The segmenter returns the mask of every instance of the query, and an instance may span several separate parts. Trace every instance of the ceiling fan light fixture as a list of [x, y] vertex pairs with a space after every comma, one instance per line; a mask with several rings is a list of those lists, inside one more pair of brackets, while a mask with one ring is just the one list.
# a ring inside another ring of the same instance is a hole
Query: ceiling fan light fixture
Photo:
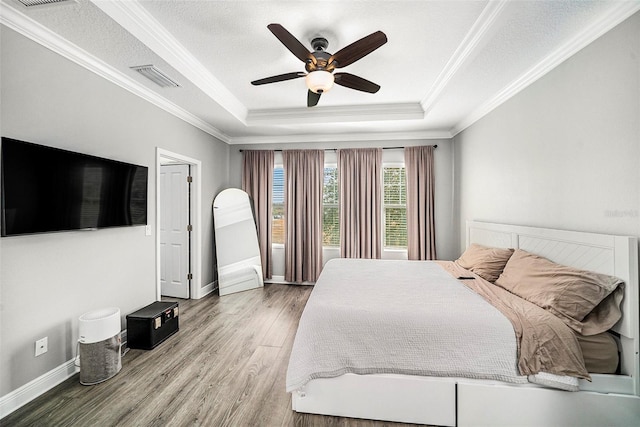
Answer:
[[306, 82], [308, 89], [315, 93], [320, 94], [327, 92], [333, 87], [334, 81], [334, 75], [330, 72], [322, 70], [318, 70], [310, 72], [306, 76]]
[[304, 68], [308, 74], [301, 72], [291, 72], [251, 81], [252, 85], [256, 86], [290, 80], [306, 76], [307, 94], [307, 108], [316, 106], [322, 94], [329, 91], [333, 87], [334, 83], [347, 88], [364, 92], [375, 93], [380, 89], [379, 85], [352, 74], [343, 72], [332, 74], [334, 69], [344, 67], [353, 63], [369, 54], [387, 42], [387, 36], [381, 31], [377, 31], [343, 48], [332, 55], [326, 52], [327, 40], [321, 37], [314, 38], [311, 42], [315, 52], [310, 52], [305, 46], [280, 24], [272, 23], [267, 26], [276, 38], [298, 59], [305, 64]]

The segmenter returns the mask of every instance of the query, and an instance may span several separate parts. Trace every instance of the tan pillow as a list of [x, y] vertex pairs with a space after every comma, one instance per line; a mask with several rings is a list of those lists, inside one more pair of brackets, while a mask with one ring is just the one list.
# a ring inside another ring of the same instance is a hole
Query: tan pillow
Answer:
[[619, 363], [619, 357], [617, 344], [613, 336], [609, 332], [605, 332], [590, 336], [586, 336], [575, 334], [583, 354], [585, 366], [589, 373], [615, 374]]
[[606, 331], [612, 328], [622, 316], [621, 305], [624, 295], [624, 283], [621, 283], [618, 287], [594, 308], [579, 324], [579, 328], [571, 327], [575, 330], [578, 331], [583, 335], [588, 336], [598, 334]]
[[456, 262], [461, 267], [471, 271], [489, 282], [493, 282], [498, 278], [514, 250], [513, 249], [493, 248], [475, 244], [471, 244]]
[[[621, 315], [619, 305], [622, 298], [622, 289], [623, 283], [620, 279], [610, 276], [578, 269], [558, 264], [539, 256], [517, 249], [507, 263], [502, 273], [495, 284], [548, 311], [560, 318], [569, 326], [578, 332], [592, 334], [604, 331], [615, 324]], [[605, 303], [594, 312], [594, 316], [586, 317], [605, 299]], [[589, 322], [589, 331], [583, 330]], [[612, 298], [606, 298], [612, 293]]]

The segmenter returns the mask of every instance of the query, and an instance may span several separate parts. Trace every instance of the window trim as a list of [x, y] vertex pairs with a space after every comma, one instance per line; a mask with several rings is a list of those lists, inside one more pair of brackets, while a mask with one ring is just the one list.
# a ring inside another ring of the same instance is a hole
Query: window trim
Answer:
[[[382, 191], [381, 216], [382, 248], [385, 252], [405, 252], [408, 250], [408, 246], [388, 246], [386, 240], [386, 208], [393, 208], [404, 207], [405, 211], [405, 221], [406, 219], [406, 211], [407, 207], [406, 194], [406, 167], [404, 162], [383, 162], [381, 170], [381, 189]], [[384, 174], [386, 169], [400, 169], [400, 168], [405, 170], [404, 180], [405, 196], [404, 204], [385, 204], [384, 196], [385, 188]], [[405, 235], [408, 239], [408, 230], [405, 230]]]
[[[284, 247], [285, 240], [285, 236], [284, 223], [283, 226], [283, 242], [276, 242], [274, 238], [274, 208], [273, 210], [274, 205], [273, 201], [275, 194], [273, 190], [275, 186], [275, 179], [272, 184], [271, 212], [272, 228], [271, 233], [272, 247], [278, 247], [273, 245], [280, 245]], [[274, 164], [273, 174], [278, 169], [283, 169], [283, 195], [284, 197], [284, 175], [283, 164]], [[284, 207], [285, 201], [283, 197], [283, 204], [282, 202], [283, 210], [283, 218], [284, 216]]]
[[[325, 207], [336, 207], [338, 214], [338, 234], [337, 238], [338, 242], [336, 245], [328, 245], [324, 244], [324, 237], [323, 240], [323, 248], [340, 248], [340, 206], [339, 189], [338, 170], [337, 163], [325, 163], [323, 170], [323, 174], [326, 169], [335, 169], [336, 173], [336, 186], [337, 186], [336, 190], [338, 197], [336, 203], [328, 204], [324, 203], [324, 181], [323, 184], [323, 219], [324, 219]], [[324, 220], [322, 226], [323, 231], [324, 233]]]

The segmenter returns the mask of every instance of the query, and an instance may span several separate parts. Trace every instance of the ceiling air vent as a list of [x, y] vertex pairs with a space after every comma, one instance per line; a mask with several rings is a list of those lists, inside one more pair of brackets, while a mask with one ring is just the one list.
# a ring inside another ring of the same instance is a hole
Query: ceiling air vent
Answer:
[[74, 0], [18, 0], [20, 3], [27, 7], [40, 6], [52, 4], [57, 3], [62, 3], [77, 2]]
[[162, 87], [180, 87], [180, 85], [162, 72], [152, 65], [145, 65], [141, 66], [135, 66], [130, 68], [138, 72], [152, 81]]

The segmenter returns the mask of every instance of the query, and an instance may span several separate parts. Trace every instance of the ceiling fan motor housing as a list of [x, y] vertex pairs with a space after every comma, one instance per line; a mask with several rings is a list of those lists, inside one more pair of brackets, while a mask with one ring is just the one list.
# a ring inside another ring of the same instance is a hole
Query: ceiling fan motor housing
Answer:
[[325, 51], [328, 46], [328, 42], [325, 38], [321, 37], [316, 38], [312, 39], [311, 44], [314, 50], [311, 54], [315, 59], [315, 61], [308, 60], [306, 64], [305, 68], [307, 72], [311, 72], [320, 70], [324, 70], [332, 72], [335, 67], [328, 67], [331, 56], [332, 55]]
[[319, 51], [314, 51], [312, 54], [316, 61], [308, 60], [305, 66], [306, 72], [311, 72], [319, 70], [324, 70], [332, 72], [335, 68], [334, 64], [329, 64], [329, 59], [331, 58], [331, 54], [321, 50], [317, 50]]

